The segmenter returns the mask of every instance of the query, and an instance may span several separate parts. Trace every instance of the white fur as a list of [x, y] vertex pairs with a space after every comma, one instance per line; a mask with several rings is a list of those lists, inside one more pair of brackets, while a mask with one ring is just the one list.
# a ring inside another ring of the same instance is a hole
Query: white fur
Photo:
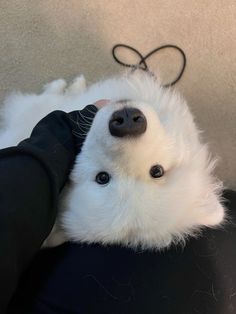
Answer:
[[[61, 213], [58, 218], [58, 225], [68, 240], [84, 242], [117, 243], [133, 247], [140, 246], [144, 248], [161, 248], [185, 239], [189, 235], [193, 235], [204, 226], [215, 226], [221, 223], [224, 217], [224, 209], [220, 202], [222, 184], [211, 175], [216, 162], [210, 158], [207, 146], [201, 143], [198, 130], [186, 103], [174, 90], [162, 88], [154, 78], [142, 71], [127, 74], [99, 82], [86, 90], [84, 77], [77, 78], [66, 90], [66, 82], [62, 80], [54, 81], [46, 86], [43, 93], [39, 95], [26, 95], [15, 93], [6, 99], [2, 112], [4, 124], [0, 140], [1, 147], [12, 145], [29, 136], [34, 125], [44, 116], [53, 110], [59, 109], [67, 112], [81, 108], [100, 99], [111, 99], [110, 105], [100, 109], [96, 116], [72, 171], [70, 183], [65, 189], [61, 204]], [[127, 105], [141, 110], [147, 118], [147, 131], [138, 138], [119, 138], [111, 136], [108, 127], [109, 120], [113, 112], [126, 105], [118, 101], [124, 99], [128, 99]], [[111, 176], [111, 180], [105, 187], [95, 182], [96, 174], [106, 170]], [[162, 165], [165, 171], [164, 177], [153, 179], [149, 173], [150, 168], [157, 164]], [[58, 243], [52, 233], [51, 244]]]

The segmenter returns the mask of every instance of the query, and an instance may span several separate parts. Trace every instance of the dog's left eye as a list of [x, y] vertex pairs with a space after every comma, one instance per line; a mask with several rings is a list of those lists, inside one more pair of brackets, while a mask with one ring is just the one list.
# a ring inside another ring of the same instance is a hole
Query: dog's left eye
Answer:
[[164, 170], [162, 166], [160, 165], [156, 165], [152, 166], [149, 172], [151, 176], [151, 177], [155, 178], [159, 178], [163, 176], [164, 174]]
[[95, 180], [98, 184], [103, 185], [109, 184], [108, 183], [110, 180], [110, 175], [106, 172], [101, 172], [97, 174]]

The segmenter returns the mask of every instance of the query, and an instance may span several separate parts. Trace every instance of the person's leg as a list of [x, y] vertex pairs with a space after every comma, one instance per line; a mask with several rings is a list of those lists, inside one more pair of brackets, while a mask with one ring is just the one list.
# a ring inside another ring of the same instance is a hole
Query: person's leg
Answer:
[[[185, 248], [179, 247], [172, 247], [161, 252], [147, 251], [134, 251], [130, 249], [114, 246], [105, 247], [98, 245], [65, 244], [57, 248], [42, 251], [35, 259], [30, 270], [25, 275], [8, 313], [58, 314], [63, 313], [103, 313], [124, 314], [163, 313], [168, 314], [197, 313], [232, 314], [231, 309], [236, 306], [236, 297], [234, 293], [236, 285], [236, 251], [235, 247], [236, 237], [236, 228], [230, 223], [223, 228], [216, 230], [207, 229], [199, 239], [192, 239], [188, 241]], [[236, 223], [236, 192], [228, 192], [224, 195], [230, 202], [226, 202], [232, 222]]]

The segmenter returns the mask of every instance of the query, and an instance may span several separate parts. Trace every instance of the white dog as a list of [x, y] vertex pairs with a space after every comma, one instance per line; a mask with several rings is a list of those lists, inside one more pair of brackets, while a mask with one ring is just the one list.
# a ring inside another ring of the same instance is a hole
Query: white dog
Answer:
[[[161, 248], [180, 241], [183, 242], [186, 236], [193, 235], [204, 226], [216, 226], [224, 221], [224, 209], [221, 203], [222, 184], [211, 175], [216, 162], [210, 158], [207, 146], [201, 143], [198, 130], [186, 103], [176, 92], [161, 87], [157, 80], [142, 71], [137, 71], [96, 83], [86, 90], [84, 78], [79, 76], [66, 90], [66, 82], [62, 80], [55, 81], [47, 85], [41, 95], [28, 95], [16, 93], [7, 98], [3, 107], [2, 116], [4, 124], [0, 140], [1, 147], [13, 145], [28, 137], [35, 124], [48, 113], [57, 109], [68, 112], [79, 109], [100, 99], [110, 99], [110, 104], [99, 110], [84, 143], [82, 151], [78, 156], [71, 175], [70, 182], [65, 189], [57, 224], [67, 240], [85, 242], [98, 242], [104, 244], [116, 243], [133, 247], [152, 248]], [[62, 241], [54, 231], [46, 244], [54, 245]]]

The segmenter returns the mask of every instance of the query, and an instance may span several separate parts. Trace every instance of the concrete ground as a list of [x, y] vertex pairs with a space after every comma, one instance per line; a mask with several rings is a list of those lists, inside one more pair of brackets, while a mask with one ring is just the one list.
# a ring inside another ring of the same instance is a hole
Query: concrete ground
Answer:
[[[0, 97], [2, 101], [6, 94], [15, 89], [19, 89], [26, 92], [39, 92], [44, 83], [57, 78], [64, 78], [70, 81], [79, 74], [83, 73], [89, 82], [94, 82], [98, 79], [112, 75], [122, 70], [120, 66], [115, 63], [111, 55], [111, 48], [117, 43], [124, 43], [134, 46], [144, 54], [156, 47], [167, 43], [179, 45], [185, 52], [187, 57], [187, 68], [181, 80], [176, 86], [186, 98], [201, 128], [205, 130], [204, 137], [209, 142], [213, 153], [219, 156], [220, 162], [216, 172], [219, 177], [224, 180], [227, 187], [236, 189], [236, 73], [236, 0], [200, 0], [196, 1], [182, 0], [115, 0], [72, 0], [68, 1], [52, 0], [33, 1], [29, 0], [0, 0]], [[180, 56], [173, 51], [164, 51], [150, 61], [150, 66], [153, 71], [159, 72], [164, 82], [175, 77], [180, 64]], [[123, 57], [126, 61], [135, 62], [134, 56], [123, 51]]]

